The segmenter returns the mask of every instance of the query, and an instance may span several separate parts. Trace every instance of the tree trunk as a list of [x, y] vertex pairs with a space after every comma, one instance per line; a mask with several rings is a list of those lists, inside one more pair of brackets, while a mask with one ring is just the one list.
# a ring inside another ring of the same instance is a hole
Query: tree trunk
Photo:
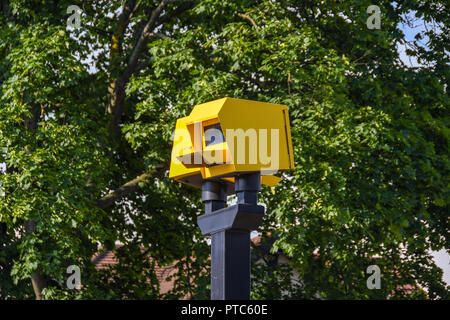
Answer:
[[[42, 300], [42, 290], [47, 286], [45, 278], [40, 272], [37, 271], [32, 273], [31, 278], [32, 284], [34, 291], [36, 299], [37, 300]], [[25, 229], [27, 233], [34, 233], [36, 230], [36, 223], [37, 222], [29, 220], [25, 221]]]
[[[36, 271], [31, 274], [31, 279], [36, 299], [37, 300], [42, 300], [42, 290], [47, 286], [45, 278], [39, 271]], [[37, 125], [40, 117], [40, 112], [41, 108], [38, 104], [34, 104], [31, 111], [32, 117], [25, 120], [25, 126], [27, 131], [33, 131], [37, 129]], [[25, 220], [25, 231], [28, 233], [32, 233], [36, 232], [36, 227], [37, 223], [35, 221]], [[25, 148], [25, 152], [29, 153], [30, 151]]]

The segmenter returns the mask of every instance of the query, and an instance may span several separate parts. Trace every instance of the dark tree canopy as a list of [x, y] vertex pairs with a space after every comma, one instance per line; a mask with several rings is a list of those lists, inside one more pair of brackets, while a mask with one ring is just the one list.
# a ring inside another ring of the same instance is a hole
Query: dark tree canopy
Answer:
[[[130, 298], [209, 298], [209, 247], [196, 226], [196, 217], [203, 211], [199, 191], [167, 179], [175, 120], [190, 113], [194, 105], [226, 96], [288, 105], [295, 156], [295, 170], [283, 173], [284, 180], [275, 187], [263, 189], [262, 198], [268, 209], [261, 229], [263, 242], [276, 240], [265, 264], [253, 264], [253, 299], [301, 298], [352, 299], [381, 298], [449, 298], [449, 290], [431, 256], [431, 250], [449, 249], [449, 27], [448, 1], [376, 1], [381, 11], [381, 28], [369, 29], [366, 23], [371, 14], [366, 11], [373, 1], [169, 0], [78, 1], [2, 0], [0, 15], [0, 251], [0, 299]], [[114, 251], [120, 263], [109, 271], [96, 270], [91, 258], [100, 246]], [[175, 288], [162, 295], [155, 268], [176, 263]], [[83, 288], [69, 291], [66, 286], [68, 265], [80, 266]], [[369, 290], [366, 285], [368, 265], [379, 265], [382, 275], [381, 290]], [[68, 28], [68, 7], [75, 4], [82, 10], [79, 29]], [[424, 26], [414, 40], [407, 41], [401, 27], [417, 23]], [[398, 47], [407, 47], [407, 54], [418, 61], [418, 66], [407, 65], [399, 58]], [[274, 259], [280, 251], [290, 257], [290, 263], [281, 265]], [[410, 296], [402, 289], [408, 284], [415, 288]], [[116, 251], [117, 240], [125, 245]], [[290, 279], [294, 269], [299, 278]]]

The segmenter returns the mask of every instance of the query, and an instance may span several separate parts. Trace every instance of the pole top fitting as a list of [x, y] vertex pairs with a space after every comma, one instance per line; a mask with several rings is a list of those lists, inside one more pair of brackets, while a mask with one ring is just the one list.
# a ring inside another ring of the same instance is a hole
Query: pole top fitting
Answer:
[[211, 201], [217, 201], [226, 202], [226, 187], [222, 182], [214, 180], [206, 180], [202, 182], [202, 202]]
[[254, 191], [258, 192], [261, 191], [261, 176], [259, 172], [254, 172], [250, 173], [246, 173], [235, 176], [235, 192], [248, 191]]

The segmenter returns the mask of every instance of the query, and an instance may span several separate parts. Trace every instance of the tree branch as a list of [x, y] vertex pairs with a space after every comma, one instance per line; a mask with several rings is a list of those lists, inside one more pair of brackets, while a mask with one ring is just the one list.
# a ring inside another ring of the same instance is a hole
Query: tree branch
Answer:
[[144, 49], [147, 42], [149, 38], [153, 35], [152, 31], [156, 24], [159, 17], [161, 13], [167, 5], [167, 4], [182, 1], [184, 0], [163, 0], [159, 5], [152, 13], [150, 18], [147, 22], [144, 28], [141, 33], [134, 49], [128, 61], [128, 63], [123, 73], [122, 77], [124, 80], [128, 80], [137, 64], [139, 58]]
[[173, 10], [169, 13], [165, 14], [158, 20], [157, 26], [159, 26], [169, 21], [178, 16], [184, 12], [194, 7], [195, 2], [191, 0], [185, 0], [185, 2], [187, 2], [184, 6], [180, 6]]
[[257, 30], [259, 29], [258, 26], [252, 18], [247, 14], [238, 13], [237, 15], [242, 18], [250, 22], [255, 29]]
[[126, 195], [136, 191], [139, 187], [139, 183], [146, 181], [150, 178], [154, 178], [162, 176], [162, 175], [166, 169], [166, 164], [161, 164], [154, 169], [148, 172], [143, 174], [132, 180], [124, 184], [114, 191], [103, 197], [97, 201], [97, 206], [102, 209], [104, 209], [112, 205], [117, 201], [125, 197]]
[[114, 134], [118, 133], [123, 107], [123, 102], [125, 95], [125, 86], [136, 69], [137, 64], [140, 57], [146, 46], [148, 40], [154, 35], [153, 30], [157, 25], [158, 20], [161, 14], [168, 4], [177, 2], [192, 1], [190, 0], [163, 0], [152, 13], [151, 16], [140, 33], [137, 41], [128, 60], [128, 62], [121, 76], [114, 82], [110, 85], [109, 90], [110, 95], [108, 101], [107, 107], [106, 109], [107, 113], [111, 115], [109, 126], [110, 131]]
[[11, 17], [11, 13], [9, 9], [9, 0], [2, 0], [1, 5], [2, 5], [2, 9], [4, 16], [8, 19], [12, 18]]
[[124, 33], [134, 13], [138, 8], [141, 2], [136, 3], [136, 0], [128, 0], [125, 4], [123, 9], [118, 19], [117, 28], [115, 32], [113, 33], [112, 38], [111, 50], [110, 59], [112, 60], [117, 54], [120, 50], [121, 46], [121, 42], [123, 38]]
[[110, 96], [107, 107], [107, 111], [111, 116], [109, 124], [109, 129], [113, 134], [117, 134], [123, 108], [122, 104], [125, 94], [125, 86], [136, 66], [139, 58], [144, 49], [151, 32], [160, 14], [167, 4], [166, 0], [163, 0], [157, 8], [152, 13], [144, 28], [140, 34], [137, 42], [128, 61], [128, 63], [122, 74], [110, 87]]

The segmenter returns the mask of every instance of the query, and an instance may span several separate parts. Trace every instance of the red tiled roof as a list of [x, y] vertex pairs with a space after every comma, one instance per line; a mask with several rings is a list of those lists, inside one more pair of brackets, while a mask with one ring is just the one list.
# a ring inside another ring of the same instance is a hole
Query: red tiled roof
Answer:
[[[118, 259], [115, 257], [114, 253], [110, 250], [104, 250], [100, 246], [99, 252], [95, 254], [92, 258], [92, 262], [96, 265], [96, 269], [100, 270], [104, 270], [119, 263]], [[173, 286], [173, 281], [166, 281], [167, 277], [176, 272], [175, 267], [173, 266], [164, 266], [162, 267], [156, 266], [155, 271], [158, 279], [160, 283], [160, 289], [161, 293], [167, 293]], [[261, 245], [261, 236], [257, 236], [253, 238], [250, 240], [257, 246]], [[116, 249], [120, 248], [124, 245], [117, 244]]]
[[[117, 258], [115, 258], [114, 253], [110, 250], [103, 250], [103, 252], [101, 247], [100, 252], [95, 254], [91, 260], [96, 264], [96, 269], [101, 270], [107, 269], [111, 266], [118, 264]], [[160, 283], [160, 289], [161, 293], [166, 293], [173, 288], [173, 281], [166, 281], [167, 277], [172, 274], [176, 272], [175, 266], [166, 266], [162, 267], [156, 266], [155, 271], [158, 279]], [[407, 294], [411, 294], [418, 287], [411, 285], [405, 285], [398, 288], [403, 291]], [[251, 240], [255, 246], [261, 246], [262, 242], [261, 243], [262, 237], [259, 235], [252, 238]], [[124, 245], [116, 245], [116, 249], [121, 247]], [[317, 256], [320, 254], [316, 253], [313, 255]]]
[[92, 259], [92, 260], [96, 266], [97, 269], [107, 269], [110, 265], [115, 265], [119, 262], [118, 261], [115, 257], [113, 252], [109, 250], [104, 250], [103, 252], [97, 253], [96, 253]]
[[[98, 270], [104, 270], [119, 263], [118, 259], [115, 257], [114, 253], [110, 250], [103, 250], [103, 252], [101, 247], [99, 252], [93, 256], [92, 260]], [[158, 279], [160, 283], [160, 293], [167, 293], [173, 286], [173, 282], [166, 281], [167, 277], [175, 272], [175, 266], [166, 266], [160, 267], [156, 266], [155, 271]], [[118, 249], [124, 245], [116, 245], [116, 249]]]
[[[98, 249], [101, 250], [92, 257], [92, 261], [96, 266], [98, 270], [107, 269], [111, 266], [116, 265], [118, 261], [114, 254], [111, 250], [105, 250], [101, 247]], [[164, 276], [171, 272], [167, 271], [173, 269], [173, 267], [167, 266], [165, 267], [156, 267], [156, 271], [158, 275]], [[250, 240], [257, 246], [261, 245], [261, 236], [255, 236]], [[120, 248], [124, 245], [116, 244], [116, 249]]]

